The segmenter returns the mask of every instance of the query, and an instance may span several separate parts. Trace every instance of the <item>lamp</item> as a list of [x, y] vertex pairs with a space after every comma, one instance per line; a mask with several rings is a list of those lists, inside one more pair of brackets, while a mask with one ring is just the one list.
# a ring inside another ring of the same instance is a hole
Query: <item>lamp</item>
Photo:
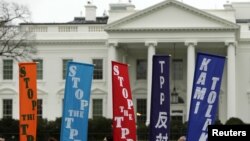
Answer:
[[177, 104], [178, 102], [178, 93], [176, 92], [176, 88], [174, 86], [173, 91], [171, 94], [172, 105], [173, 104]]
[[178, 93], [176, 91], [175, 81], [176, 77], [175, 79], [176, 76], [175, 71], [176, 67], [175, 64], [176, 66], [175, 59], [175, 42], [173, 45], [173, 53], [174, 51], [173, 56], [173, 66], [174, 64], [173, 69], [174, 67], [173, 72], [173, 77], [174, 85], [173, 90], [171, 94], [171, 103], [176, 104], [178, 103]]

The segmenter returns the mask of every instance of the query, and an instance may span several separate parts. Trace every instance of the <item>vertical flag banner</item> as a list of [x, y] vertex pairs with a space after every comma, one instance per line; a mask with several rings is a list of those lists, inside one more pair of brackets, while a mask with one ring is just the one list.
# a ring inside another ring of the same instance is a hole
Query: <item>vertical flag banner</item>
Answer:
[[112, 81], [113, 101], [113, 137], [114, 141], [136, 141], [136, 129], [134, 111], [130, 86], [130, 83], [128, 73], [128, 65], [115, 62], [112, 61]]
[[61, 135], [60, 140], [63, 141], [75, 140], [76, 141], [87, 141], [88, 119], [89, 107], [89, 103], [93, 73], [93, 65], [73, 62], [69, 62], [67, 65], [67, 70], [66, 81], [64, 97], [63, 110], [62, 124], [61, 129]]
[[218, 102], [221, 83], [225, 60], [224, 57], [212, 55], [208, 54], [198, 53], [197, 57], [194, 77], [192, 93], [190, 109], [189, 117], [188, 130], [187, 141], [206, 141], [208, 136], [208, 125], [214, 124], [216, 117], [218, 106]]
[[37, 123], [37, 92], [36, 71], [36, 63], [19, 63], [19, 103], [20, 113], [19, 117], [20, 121], [19, 129], [20, 141], [36, 141]]
[[170, 130], [170, 98], [169, 77], [169, 56], [158, 56], [154, 55], [153, 58], [153, 68], [152, 83], [151, 100], [151, 104], [150, 125], [150, 141], [167, 141], [169, 140]]

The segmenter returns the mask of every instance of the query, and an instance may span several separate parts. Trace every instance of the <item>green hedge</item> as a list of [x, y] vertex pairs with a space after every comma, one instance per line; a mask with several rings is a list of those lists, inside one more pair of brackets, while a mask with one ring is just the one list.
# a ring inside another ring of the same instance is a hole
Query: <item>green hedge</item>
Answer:
[[226, 125], [237, 125], [246, 124], [240, 119], [235, 117], [231, 117], [233, 118], [228, 119], [225, 124]]
[[[105, 119], [107, 118], [99, 117], [101, 118], [89, 119], [88, 126], [88, 133], [89, 141], [93, 140], [91, 141], [101, 140], [106, 136], [111, 135], [112, 131], [112, 127], [111, 125], [112, 121], [109, 119]], [[46, 119], [38, 119], [37, 134], [37, 140], [40, 141], [46, 141], [51, 137], [55, 138], [59, 140], [60, 136], [61, 120], [61, 118], [59, 118], [54, 121], [49, 121]], [[5, 140], [10, 141], [18, 141], [19, 139], [19, 122], [20, 121], [9, 118], [5, 118], [0, 120], [0, 137], [6, 138], [5, 139]]]
[[[88, 141], [93, 141], [102, 140], [106, 136], [112, 136], [112, 121], [111, 119], [107, 119], [103, 117], [98, 118], [90, 119], [89, 118], [88, 127]], [[40, 141], [44, 141], [48, 140], [48, 138], [52, 137], [58, 139], [58, 141], [60, 137], [61, 119], [62, 118], [59, 118], [54, 121], [49, 121], [46, 119], [38, 119], [37, 136], [37, 140]], [[0, 137], [4, 137], [7, 141], [18, 141], [19, 139], [19, 121], [13, 119], [8, 118], [4, 119], [0, 119]], [[179, 121], [171, 121], [170, 124], [170, 140], [175, 140], [179, 138], [181, 136], [185, 135], [187, 130], [187, 123], [177, 122]], [[149, 132], [149, 128], [143, 124], [138, 124], [137, 127], [137, 134], [138, 140], [148, 140]], [[234, 118], [232, 118], [228, 119], [225, 124], [226, 125], [245, 124], [241, 119], [232, 117]], [[214, 123], [217, 124], [222, 124], [219, 119]]]

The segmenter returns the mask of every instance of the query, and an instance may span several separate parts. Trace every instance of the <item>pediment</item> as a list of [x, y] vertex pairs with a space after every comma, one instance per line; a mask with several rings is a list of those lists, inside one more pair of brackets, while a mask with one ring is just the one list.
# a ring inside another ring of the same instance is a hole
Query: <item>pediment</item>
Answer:
[[58, 96], [59, 95], [64, 95], [64, 90], [66, 89], [63, 88], [57, 91]]
[[167, 30], [180, 29], [230, 29], [232, 30], [240, 28], [234, 23], [221, 18], [198, 9], [177, 1], [175, 0], [166, 0], [162, 2], [153, 6], [140, 11], [136, 13], [109, 24], [105, 28], [106, 31], [125, 30], [158, 30], [163, 29]]
[[17, 93], [14, 89], [8, 88], [2, 88], [4, 89], [0, 89], [0, 95], [10, 95], [17, 94]]
[[48, 95], [48, 93], [43, 90], [39, 89], [37, 89], [38, 96], [39, 95]]
[[92, 90], [91, 93], [96, 94], [106, 94], [106, 92], [98, 88], [96, 88]]
[[147, 89], [143, 88], [139, 88], [135, 89], [131, 92], [134, 94], [146, 94], [147, 93]]

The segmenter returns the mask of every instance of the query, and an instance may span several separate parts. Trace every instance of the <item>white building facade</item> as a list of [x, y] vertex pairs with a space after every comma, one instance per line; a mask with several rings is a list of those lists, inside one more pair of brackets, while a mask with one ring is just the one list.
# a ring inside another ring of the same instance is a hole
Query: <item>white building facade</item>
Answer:
[[[29, 23], [20, 25], [22, 30], [31, 31], [36, 34], [36, 47], [38, 52], [32, 60], [38, 62], [38, 108], [39, 116], [52, 120], [62, 116], [62, 106], [64, 94], [65, 81], [64, 77], [66, 72], [65, 67], [67, 61], [74, 61], [95, 64], [94, 76], [92, 85], [89, 118], [94, 118], [100, 116], [112, 118], [112, 104], [111, 61], [113, 60], [129, 64], [129, 68], [130, 82], [135, 111], [137, 116], [137, 122], [149, 122], [152, 72], [152, 56], [155, 54], [171, 55], [170, 75], [171, 101], [171, 116], [173, 120], [187, 121], [190, 103], [195, 63], [196, 53], [201, 52], [224, 56], [227, 57], [223, 75], [223, 79], [220, 92], [219, 101], [218, 117], [223, 123], [231, 117], [237, 117], [241, 119], [245, 122], [250, 122], [250, 31], [250, 10], [250, 3], [238, 3], [226, 4], [223, 9], [216, 9], [204, 10], [198, 9], [181, 2], [173, 0], [167, 0], [139, 11], [135, 10], [135, 6], [130, 3], [118, 3], [110, 4], [109, 16], [96, 17], [96, 6], [90, 3], [85, 6], [86, 12], [86, 17], [77, 17], [73, 21], [65, 23]], [[0, 118], [9, 117], [19, 119], [18, 64], [9, 58], [0, 58]], [[176, 93], [172, 91], [175, 87]]]

